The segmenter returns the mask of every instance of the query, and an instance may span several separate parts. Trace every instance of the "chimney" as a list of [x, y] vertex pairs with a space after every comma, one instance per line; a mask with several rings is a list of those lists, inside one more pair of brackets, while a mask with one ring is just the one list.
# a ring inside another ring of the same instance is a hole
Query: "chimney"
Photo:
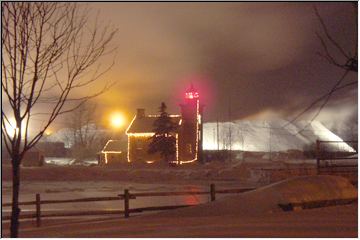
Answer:
[[139, 108], [138, 110], [137, 108], [137, 112], [136, 116], [137, 118], [141, 118], [145, 117], [145, 109], [141, 108]]

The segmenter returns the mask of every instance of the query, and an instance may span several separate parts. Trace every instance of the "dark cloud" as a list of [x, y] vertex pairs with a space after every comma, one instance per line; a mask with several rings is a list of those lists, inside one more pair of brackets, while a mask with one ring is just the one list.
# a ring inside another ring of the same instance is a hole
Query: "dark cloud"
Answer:
[[[105, 22], [109, 21], [120, 30], [114, 42], [118, 49], [116, 64], [106, 77], [117, 81], [117, 85], [111, 91], [99, 98], [105, 109], [120, 108], [132, 115], [137, 107], [145, 107], [150, 113], [155, 111], [162, 100], [167, 102], [171, 112], [179, 113], [178, 104], [181, 100], [181, 95], [191, 81], [197, 85], [206, 105], [206, 120], [227, 119], [230, 96], [232, 118], [236, 119], [256, 116], [264, 112], [273, 112], [289, 118], [319, 96], [327, 92], [340, 77], [343, 71], [331, 65], [317, 55], [317, 51], [321, 51], [321, 45], [315, 33], [322, 30], [312, 8], [313, 3], [94, 3], [89, 6], [100, 11], [99, 17]], [[357, 35], [355, 31], [354, 8], [348, 3], [316, 3], [333, 37], [349, 51], [357, 47]], [[339, 92], [328, 105], [340, 102], [346, 107], [357, 106], [357, 85]], [[347, 81], [356, 80], [357, 74], [348, 75]], [[350, 94], [351, 90], [356, 93]]]

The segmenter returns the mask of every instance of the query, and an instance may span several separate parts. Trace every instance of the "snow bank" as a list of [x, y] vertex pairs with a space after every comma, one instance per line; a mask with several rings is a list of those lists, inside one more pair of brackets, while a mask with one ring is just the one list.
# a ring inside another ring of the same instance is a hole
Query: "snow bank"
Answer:
[[[344, 141], [339, 137], [328, 129], [319, 121], [314, 121], [309, 124], [307, 121], [301, 121], [290, 124], [281, 118], [276, 120], [268, 120], [264, 121], [256, 120], [240, 120], [232, 122], [221, 122], [218, 124], [215, 122], [208, 122], [203, 124], [203, 135], [204, 139], [203, 146], [203, 150], [217, 150], [218, 148], [217, 144], [219, 143], [219, 149], [223, 150], [224, 149], [230, 149], [230, 136], [229, 132], [231, 132], [231, 150], [237, 150], [255, 152], [275, 152], [291, 150], [303, 150], [305, 146], [315, 143], [317, 139], [327, 141]], [[345, 143], [342, 143], [337, 146], [346, 151], [352, 152], [355, 150]], [[219, 135], [219, 141], [216, 140]]]
[[56, 157], [46, 157], [45, 159], [45, 163], [50, 165], [54, 165], [63, 166], [72, 165], [75, 161], [75, 159], [74, 158]]
[[[357, 205], [341, 206], [290, 212], [284, 212], [277, 207], [278, 203], [289, 201], [297, 201], [348, 198], [357, 196], [357, 191], [345, 178], [332, 176], [315, 176], [313, 177], [300, 177], [287, 180], [232, 197], [226, 197], [207, 204], [163, 212], [133, 216], [127, 219], [120, 219], [119, 215], [113, 218], [74, 222], [68, 219], [64, 220], [60, 223], [49, 224], [50, 219], [45, 221], [40, 229], [33, 226], [33, 222], [27, 222], [32, 226], [21, 224], [20, 237], [76, 237], [80, 238], [129, 237], [237, 237], [353, 237], [357, 237]], [[8, 230], [4, 235], [9, 236]]]
[[45, 157], [45, 162], [47, 165], [66, 166], [93, 166], [98, 165], [98, 161], [96, 158], [92, 158], [76, 161], [76, 159], [75, 158], [57, 157]]
[[337, 176], [332, 176], [320, 175], [318, 176], [313, 176], [297, 177], [276, 183], [245, 193], [235, 196], [223, 198], [207, 204], [161, 213], [159, 215], [166, 216], [170, 215], [178, 217], [188, 217], [195, 216], [199, 217], [232, 215], [236, 216], [255, 215], [262, 215], [268, 213], [283, 211], [278, 206], [279, 203], [299, 202], [353, 198], [357, 197], [357, 189], [345, 178]]

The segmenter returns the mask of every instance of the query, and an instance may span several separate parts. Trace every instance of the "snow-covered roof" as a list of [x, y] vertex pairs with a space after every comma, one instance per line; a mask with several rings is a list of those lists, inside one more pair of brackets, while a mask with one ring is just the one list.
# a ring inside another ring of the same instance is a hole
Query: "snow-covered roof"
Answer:
[[[154, 122], [158, 117], [158, 115], [147, 115], [149, 116], [141, 117], [135, 117], [133, 121], [131, 122], [129, 127], [128, 128], [127, 133], [150, 133], [154, 132]], [[173, 121], [174, 123], [178, 125], [179, 121], [180, 121], [181, 117], [177, 115], [169, 115]]]
[[121, 152], [121, 141], [119, 140], [109, 140], [104, 147], [102, 151], [103, 152]]

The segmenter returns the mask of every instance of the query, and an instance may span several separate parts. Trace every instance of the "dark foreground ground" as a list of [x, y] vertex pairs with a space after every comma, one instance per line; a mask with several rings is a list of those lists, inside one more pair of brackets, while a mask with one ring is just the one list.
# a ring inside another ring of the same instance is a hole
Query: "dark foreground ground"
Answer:
[[[170, 211], [142, 216], [132, 217], [128, 219], [112, 218], [114, 219], [85, 220], [71, 221], [65, 220], [47, 221], [43, 227], [35, 228], [32, 222], [23, 223], [20, 232], [20, 237], [349, 237], [354, 238], [358, 236], [358, 221], [357, 216], [358, 208], [357, 204], [351, 204], [353, 205], [329, 207], [291, 212], [280, 212], [268, 214], [261, 216], [239, 216], [233, 215], [198, 217], [189, 216], [175, 217]], [[4, 237], [8, 236], [8, 224], [3, 225]]]
[[[353, 188], [349, 181], [325, 176], [325, 179], [311, 180], [311, 184], [301, 181], [295, 184], [286, 184], [280, 188], [277, 186], [252, 193], [241, 195], [231, 205], [227, 202], [218, 200], [208, 205], [192, 207], [138, 216], [125, 219], [121, 216], [106, 218], [102, 217], [77, 219], [73, 218], [53, 219], [44, 219], [42, 227], [36, 229], [34, 220], [22, 222], [20, 229], [20, 237], [358, 237], [358, 208], [357, 204], [288, 212], [279, 211], [277, 206], [278, 200], [285, 199], [290, 200], [297, 197], [300, 202], [309, 198], [339, 199], [343, 197], [357, 196], [357, 190]], [[304, 175], [310, 177], [315, 174], [313, 166], [306, 164], [275, 164], [267, 166], [263, 164], [249, 164], [245, 163], [225, 168], [220, 168], [216, 166], [190, 166], [185, 168], [165, 169], [144, 169], [61, 167], [23, 168], [22, 175], [22, 180], [55, 181], [64, 181], [92, 179], [117, 180], [127, 179], [136, 182], [173, 182], [178, 183], [183, 181], [190, 182], [201, 180], [224, 180], [250, 184], [255, 183], [264, 185], [294, 176]], [[2, 237], [9, 237], [9, 222], [2, 222]], [[8, 168], [2, 168], [2, 180], [9, 180], [11, 174]], [[257, 210], [262, 207], [264, 211]]]
[[[278, 204], [309, 202], [340, 199], [356, 199], [358, 195], [357, 189], [352, 185], [348, 179], [337, 176], [325, 175], [323, 176], [308, 176], [291, 178], [271, 184], [246, 192], [235, 195], [217, 199], [213, 201], [189, 207], [143, 215], [132, 216], [126, 220], [121, 216], [114, 216], [110, 219], [104, 219], [96, 218], [84, 220], [65, 219], [57, 220], [44, 219], [42, 227], [36, 228], [33, 221], [23, 222], [20, 229], [20, 237], [358, 237], [358, 203], [328, 207], [319, 204], [317, 209], [304, 209], [298, 208], [294, 211], [283, 211]], [[8, 229], [8, 223], [4, 223], [3, 228]], [[8, 236], [8, 232], [4, 231], [4, 236]]]

